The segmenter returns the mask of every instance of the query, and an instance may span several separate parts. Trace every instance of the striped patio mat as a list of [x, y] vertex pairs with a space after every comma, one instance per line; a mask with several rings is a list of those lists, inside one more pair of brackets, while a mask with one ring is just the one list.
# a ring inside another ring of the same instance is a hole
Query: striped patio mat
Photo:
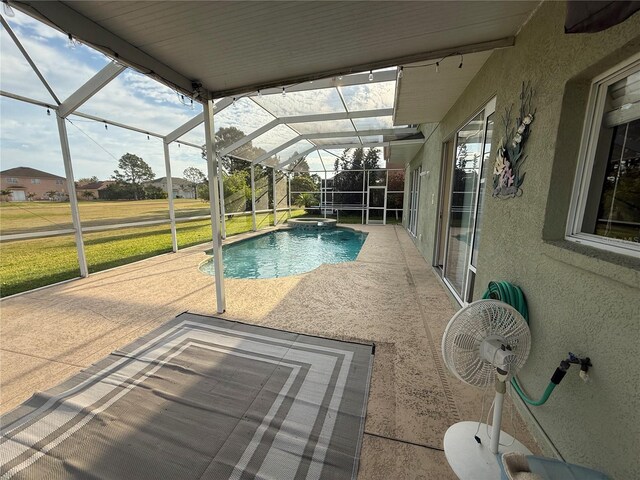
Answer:
[[324, 339], [248, 325], [216, 318], [185, 313], [51, 390], [37, 394], [21, 406], [1, 418], [0, 443], [0, 478], [191, 479], [349, 479], [356, 478], [372, 361], [372, 346]]

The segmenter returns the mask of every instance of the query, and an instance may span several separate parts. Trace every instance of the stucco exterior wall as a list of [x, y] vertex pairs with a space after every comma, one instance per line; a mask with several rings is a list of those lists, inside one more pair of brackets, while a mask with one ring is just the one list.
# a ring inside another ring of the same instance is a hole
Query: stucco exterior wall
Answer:
[[[540, 396], [555, 368], [569, 351], [592, 358], [591, 383], [585, 384], [578, 376], [578, 369], [573, 367], [545, 405], [531, 408], [530, 424], [538, 423], [565, 460], [601, 469], [616, 479], [640, 478], [640, 463], [637, 459], [640, 442], [640, 371], [636, 367], [640, 346], [640, 260], [605, 252], [564, 241], [564, 234], [586, 108], [586, 98], [592, 78], [640, 51], [640, 12], [620, 25], [596, 34], [564, 35], [565, 2], [544, 2], [517, 37], [515, 46], [494, 53], [439, 125], [410, 167], [420, 164], [430, 173], [422, 184], [417, 246], [428, 261], [433, 261], [442, 143], [493, 97], [497, 95], [495, 133], [490, 163], [491, 169], [502, 127], [500, 117], [510, 104], [517, 104], [522, 82], [530, 81], [536, 92], [534, 103], [537, 113], [525, 151], [529, 155], [524, 168], [527, 173], [521, 197], [508, 200], [493, 199], [488, 188], [484, 200], [484, 211], [474, 298], [479, 299], [490, 280], [507, 280], [522, 286], [529, 306], [533, 345], [530, 357], [519, 377], [531, 396]], [[532, 430], [542, 440], [541, 432]]]
[[[417, 248], [428, 261], [432, 261], [435, 250], [436, 239], [435, 235], [438, 219], [438, 206], [442, 151], [442, 128], [440, 124], [425, 124], [420, 127], [424, 136], [429, 139], [410, 163], [409, 172], [421, 165], [423, 172], [428, 172], [421, 178], [420, 187], [419, 209], [416, 242]], [[408, 214], [405, 212], [404, 218], [408, 221]], [[409, 176], [405, 181], [407, 185]], [[409, 194], [405, 192], [405, 196]]]

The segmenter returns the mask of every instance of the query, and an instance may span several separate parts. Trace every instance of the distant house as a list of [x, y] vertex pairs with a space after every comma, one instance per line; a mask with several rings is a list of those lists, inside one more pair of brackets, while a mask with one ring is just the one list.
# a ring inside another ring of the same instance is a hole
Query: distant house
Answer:
[[113, 180], [102, 181], [92, 182], [84, 184], [80, 184], [76, 186], [76, 195], [78, 199], [83, 200], [94, 200], [103, 198], [103, 193], [106, 188], [110, 185], [117, 183]]
[[[173, 198], [180, 198], [195, 199], [195, 194], [193, 184], [187, 180], [179, 177], [172, 177], [172, 182]], [[161, 188], [164, 192], [168, 194], [166, 177], [162, 177], [146, 183], [144, 184]]]
[[12, 201], [25, 201], [29, 199], [29, 194], [33, 194], [32, 200], [56, 200], [60, 201], [68, 198], [66, 178], [28, 167], [18, 167], [9, 169], [0, 172], [0, 185], [2, 190], [8, 190], [12, 193], [5, 200]]

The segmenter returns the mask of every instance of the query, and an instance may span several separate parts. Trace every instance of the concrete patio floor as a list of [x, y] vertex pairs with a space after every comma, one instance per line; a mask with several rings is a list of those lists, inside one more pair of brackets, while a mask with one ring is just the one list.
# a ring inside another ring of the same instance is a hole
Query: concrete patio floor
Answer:
[[[295, 332], [339, 339], [375, 342], [376, 350], [359, 475], [359, 479], [455, 479], [442, 453], [442, 439], [447, 427], [459, 420], [478, 420], [483, 391], [463, 385], [445, 370], [440, 353], [440, 339], [447, 323], [456, 309], [438, 279], [401, 226], [356, 226], [370, 233], [356, 261], [333, 265], [324, 265], [309, 273], [285, 278], [258, 280], [226, 279], [227, 310], [223, 317]], [[113, 351], [143, 335], [182, 312], [215, 314], [215, 289], [212, 277], [200, 273], [197, 266], [205, 257], [206, 246], [198, 246], [93, 275], [89, 278], [69, 282], [0, 301], [1, 322], [0, 371], [1, 413], [11, 410], [36, 392], [50, 388]], [[507, 401], [504, 430], [514, 435], [533, 451], [539, 451], [521, 419], [514, 413], [510, 423]], [[487, 392], [485, 413], [493, 393]]]

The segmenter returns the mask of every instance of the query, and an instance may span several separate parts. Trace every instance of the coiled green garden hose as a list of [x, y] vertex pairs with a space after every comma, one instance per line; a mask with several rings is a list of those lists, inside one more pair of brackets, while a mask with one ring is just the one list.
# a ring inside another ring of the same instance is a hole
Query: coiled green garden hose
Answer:
[[[489, 282], [488, 288], [483, 295], [482, 299], [494, 299], [502, 301], [512, 306], [522, 315], [525, 320], [529, 323], [528, 311], [527, 304], [521, 289], [517, 286], [505, 281], [495, 282]], [[511, 384], [523, 401], [533, 406], [539, 406], [544, 404], [548, 399], [558, 383], [550, 382], [539, 400], [534, 400], [528, 397], [520, 386], [515, 375], [511, 380]]]

